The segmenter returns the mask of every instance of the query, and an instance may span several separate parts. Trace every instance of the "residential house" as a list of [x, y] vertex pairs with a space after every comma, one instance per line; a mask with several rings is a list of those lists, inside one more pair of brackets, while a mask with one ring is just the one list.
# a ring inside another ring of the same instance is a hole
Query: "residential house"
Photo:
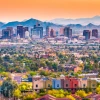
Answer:
[[33, 76], [32, 80], [34, 81], [42, 79], [41, 78], [41, 76], [39, 75], [35, 75], [37, 76]]
[[60, 89], [61, 87], [61, 80], [59, 79], [52, 79], [52, 88], [55, 89]]
[[48, 89], [52, 88], [52, 80], [50, 79], [46, 80], [44, 82], [44, 88], [46, 89]]
[[91, 93], [93, 94], [90, 94], [85, 97], [86, 99], [90, 99], [91, 100], [91, 98], [95, 95], [97, 94], [95, 93]]
[[87, 88], [90, 88], [95, 89], [97, 87], [97, 83], [96, 80], [94, 80], [88, 79], [87, 84]]
[[65, 79], [65, 75], [61, 74], [60, 77], [60, 79]]
[[78, 79], [73, 77], [66, 77], [65, 80], [67, 80], [69, 82], [68, 87], [72, 92], [73, 93], [75, 93], [76, 89], [77, 91], [78, 85]]
[[70, 84], [69, 80], [63, 79], [61, 79], [61, 88], [64, 89], [69, 89], [70, 88]]
[[82, 70], [83, 69], [76, 65], [65, 65], [65, 67], [64, 67], [66, 71], [74, 71], [76, 73]]
[[47, 95], [41, 97], [34, 100], [69, 100], [71, 99], [65, 98], [57, 98], [53, 96], [47, 94]]
[[12, 73], [11, 76], [12, 80], [16, 81], [19, 85], [20, 84], [22, 79], [22, 77], [26, 77], [26, 73]]
[[42, 79], [38, 79], [40, 80], [33, 80], [32, 86], [33, 84], [33, 90], [37, 92], [41, 91], [40, 90], [40, 89], [44, 89], [44, 80]]
[[76, 73], [83, 70], [82, 69], [82, 68], [78, 66], [74, 68], [74, 72]]
[[71, 95], [76, 99], [74, 100], [82, 100], [82, 98], [74, 94]]
[[92, 100], [100, 100], [100, 94], [97, 94], [93, 96], [89, 99]]
[[78, 87], [81, 88], [87, 88], [87, 80], [89, 79], [85, 78], [79, 78], [78, 81]]
[[90, 73], [86, 74], [80, 74], [79, 76], [83, 77], [92, 78], [97, 78], [98, 77], [98, 73]]

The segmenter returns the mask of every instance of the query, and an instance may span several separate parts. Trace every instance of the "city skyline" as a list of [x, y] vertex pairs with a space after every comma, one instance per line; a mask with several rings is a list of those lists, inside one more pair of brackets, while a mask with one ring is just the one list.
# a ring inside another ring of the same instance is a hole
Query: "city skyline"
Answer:
[[2, 15], [0, 17], [0, 21], [7, 22], [16, 20], [21, 21], [25, 19], [34, 18], [44, 21], [47, 20], [51, 20], [57, 18], [64, 18], [68, 19], [69, 18], [73, 19], [80, 18], [88, 18], [98, 15], [100, 15], [99, 8], [100, 10], [100, 1], [98, 0], [93, 0], [89, 1], [85, 0], [55, 0], [25, 0], [3, 0], [2, 2], [1, 0], [0, 7], [0, 11]]

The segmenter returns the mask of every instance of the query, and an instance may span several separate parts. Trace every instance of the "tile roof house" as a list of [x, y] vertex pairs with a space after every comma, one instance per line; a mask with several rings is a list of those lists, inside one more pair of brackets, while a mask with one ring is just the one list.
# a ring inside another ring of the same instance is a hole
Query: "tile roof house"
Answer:
[[21, 80], [22, 76], [14, 76], [13, 80], [17, 82], [19, 85], [21, 82]]
[[78, 66], [74, 65], [65, 65], [64, 67], [66, 71], [74, 71], [76, 74], [77, 72], [82, 70], [83, 69]]
[[82, 98], [74, 94], [71, 95], [76, 99], [74, 100], [82, 100]]
[[53, 96], [47, 94], [47, 95], [41, 97], [37, 99], [34, 100], [70, 100], [72, 99], [64, 98], [57, 98]]
[[97, 94], [93, 96], [89, 99], [94, 100], [100, 100], [100, 94]]
[[86, 99], [93, 100], [100, 100], [100, 94], [93, 93], [85, 97]]
[[40, 80], [41, 78], [41, 76], [39, 75], [37, 75], [32, 78], [33, 81]]
[[86, 96], [85, 98], [89, 99], [93, 97], [95, 94], [96, 96], [96, 93], [92, 93], [92, 94]]
[[83, 77], [92, 78], [97, 78], [98, 77], [98, 73], [90, 73], [86, 74], [80, 74], [79, 76]]

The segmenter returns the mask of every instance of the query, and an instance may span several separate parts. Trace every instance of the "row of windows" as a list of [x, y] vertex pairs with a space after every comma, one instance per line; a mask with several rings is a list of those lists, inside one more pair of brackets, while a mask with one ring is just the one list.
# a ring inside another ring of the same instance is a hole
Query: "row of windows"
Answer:
[[[48, 88], [49, 87], [52, 85], [48, 84]], [[36, 86], [37, 87], [38, 87], [37, 83]]]
[[[83, 84], [83, 87], [86, 87], [86, 84]], [[49, 87], [52, 85], [48, 84], [48, 88]], [[74, 84], [75, 87], [77, 87], [77, 84]], [[94, 87], [95, 87], [95, 84], [91, 85]], [[60, 87], [58, 83], [57, 86], [58, 87]], [[66, 87], [68, 87], [68, 84], [66, 84]], [[37, 87], [38, 87], [37, 83], [36, 86]]]

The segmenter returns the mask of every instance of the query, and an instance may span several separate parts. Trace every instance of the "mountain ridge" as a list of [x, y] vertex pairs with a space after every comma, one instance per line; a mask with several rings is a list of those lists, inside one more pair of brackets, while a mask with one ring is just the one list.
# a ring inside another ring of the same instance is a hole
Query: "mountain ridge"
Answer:
[[[37, 19], [30, 18], [30, 19], [23, 21], [15, 21], [9, 22], [5, 24], [3, 23], [0, 27], [2, 29], [8, 27], [17, 27], [19, 25], [28, 26], [29, 27], [33, 27], [37, 22], [41, 24], [41, 26], [46, 27], [46, 26], [57, 27], [55, 26], [59, 27], [63, 25], [57, 25], [53, 23], [49, 22], [44, 22]], [[2, 22], [1, 21], [1, 23], [2, 23]]]
[[58, 18], [48, 21], [56, 24], [66, 25], [69, 24], [77, 24], [86, 25], [90, 23], [97, 25], [100, 25], [100, 16], [93, 16], [95, 17], [87, 18], [82, 18], [72, 19]]
[[[21, 25], [26, 26], [31, 28], [32, 27], [38, 22], [42, 25], [40, 26], [43, 26], [45, 30], [46, 26], [52, 27], [56, 29], [58, 29], [60, 27], [68, 26], [74, 30], [72, 31], [79, 31], [79, 30], [83, 31], [85, 29], [91, 29], [89, 30], [94, 29], [98, 29], [100, 33], [100, 24], [98, 25], [92, 24], [94, 23], [89, 23], [86, 25], [79, 24], [78, 22], [75, 24], [69, 24], [63, 25], [57, 24], [50, 22], [44, 22], [37, 19], [31, 18], [30, 19], [22, 21], [14, 21], [6, 23], [2, 23], [1, 21], [0, 28], [1, 29], [3, 29], [7, 27], [11, 27], [15, 28], [19, 25]], [[98, 17], [99, 20], [99, 16], [96, 16], [93, 18], [97, 18]]]

